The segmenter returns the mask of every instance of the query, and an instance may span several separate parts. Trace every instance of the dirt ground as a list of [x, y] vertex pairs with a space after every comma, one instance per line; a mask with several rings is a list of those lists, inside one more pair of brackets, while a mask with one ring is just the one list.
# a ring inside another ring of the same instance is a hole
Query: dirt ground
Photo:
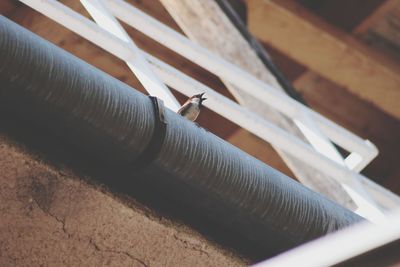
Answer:
[[185, 225], [157, 214], [132, 199], [126, 200], [111, 194], [105, 187], [89, 183], [66, 168], [53, 165], [43, 161], [38, 157], [4, 136], [0, 136], [0, 266], [173, 266], [243, 266], [248, 262], [221, 247]]

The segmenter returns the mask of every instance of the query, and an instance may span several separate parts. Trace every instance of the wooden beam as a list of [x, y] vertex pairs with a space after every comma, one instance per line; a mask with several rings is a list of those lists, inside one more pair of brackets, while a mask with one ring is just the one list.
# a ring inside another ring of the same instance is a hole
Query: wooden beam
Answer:
[[366, 40], [370, 46], [374, 46], [378, 49], [382, 50], [386, 53], [390, 53], [394, 55], [398, 60], [400, 56], [398, 51], [400, 46], [400, 33], [399, 29], [400, 25], [400, 1], [399, 0], [395, 1], [389, 1], [379, 10], [375, 13], [371, 15], [371, 19], [368, 19], [364, 22], [356, 29], [359, 37]]
[[358, 25], [353, 31], [356, 34], [361, 34], [366, 33], [369, 29], [375, 25], [380, 21], [391, 11], [396, 7], [400, 6], [400, 1], [398, 0], [384, 0], [386, 1], [382, 1], [381, 5], [371, 14]]
[[[397, 101], [400, 97], [400, 76], [399, 66], [387, 65], [364, 53], [365, 48], [351, 37], [321, 28], [315, 24], [304, 19], [306, 12], [296, 5], [296, 11], [269, 0], [248, 0], [248, 22], [249, 28], [258, 38], [284, 53], [301, 64], [306, 66], [322, 76], [346, 88], [358, 96], [372, 103], [396, 118], [400, 118], [400, 106]], [[302, 13], [299, 17], [298, 12]]]
[[[280, 88], [274, 77], [270, 74], [246, 41], [214, 1], [209, 0], [205, 1], [195, 0], [188, 1], [160, 0], [187, 36], [201, 45], [227, 60], [234, 63], [255, 76], [276, 88]], [[354, 209], [354, 203], [340, 185], [333, 179], [322, 174], [291, 156], [281, 151], [277, 150], [299, 179], [306, 185], [349, 208]], [[276, 124], [300, 137], [304, 138], [294, 123], [264, 104], [258, 99], [247, 94], [227, 82], [224, 83], [242, 105], [270, 120]]]

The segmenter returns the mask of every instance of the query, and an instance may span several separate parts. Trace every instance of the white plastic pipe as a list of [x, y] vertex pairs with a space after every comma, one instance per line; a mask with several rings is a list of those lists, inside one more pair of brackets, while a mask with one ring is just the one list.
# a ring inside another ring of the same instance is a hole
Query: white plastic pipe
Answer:
[[[213, 57], [217, 58], [216, 63], [220, 62], [223, 65], [228, 65], [227, 70], [233, 70], [234, 77], [239, 77], [243, 75], [250, 77], [249, 88], [252, 82], [262, 86], [262, 96], [259, 98], [267, 103], [271, 102], [274, 107], [294, 119], [298, 118], [301, 112], [308, 112], [319, 122], [318, 124], [327, 136], [335, 142], [350, 151], [355, 152], [365, 158], [373, 158], [377, 153], [377, 149], [370, 143], [361, 139], [345, 129], [295, 101], [287, 97], [286, 95], [275, 90], [268, 85], [256, 79], [252, 76], [233, 65], [215, 56], [199, 46], [193, 45], [190, 51], [203, 51], [207, 56], [205, 58], [212, 61], [208, 64], [211, 65], [215, 64]], [[97, 25], [71, 10], [54, 0], [46, 0], [42, 1], [36, 0], [20, 0], [27, 4], [80, 35], [127, 62], [133, 60], [134, 55], [132, 55], [131, 47], [129, 44], [119, 41], [119, 39], [110, 34], [106, 36]], [[187, 46], [191, 47], [190, 41], [162, 24], [160, 25], [158, 21], [155, 27], [165, 27], [167, 31], [171, 31], [187, 44], [183, 47]], [[144, 14], [144, 19], [150, 18], [149, 24], [144, 21], [144, 25], [151, 25], [155, 20]], [[284, 105], [275, 105], [280, 102], [288, 104], [288, 109], [283, 108]], [[255, 93], [257, 86], [249, 91], [256, 97]], [[296, 113], [296, 107], [301, 109]], [[272, 95], [272, 99], [267, 97]], [[66, 18], [65, 20], [59, 18]], [[279, 99], [285, 100], [283, 102]], [[179, 49], [175, 51], [179, 52]]]
[[[182, 35], [151, 17], [129, 4], [121, 0], [105, 0], [105, 2], [114, 15], [126, 23], [153, 39], [213, 73], [236, 85], [249, 94], [254, 96], [291, 118], [301, 120], [304, 113], [307, 114], [317, 121], [320, 128], [332, 141], [347, 150], [358, 154], [362, 157], [369, 160], [373, 159], [378, 153], [377, 148], [370, 142], [362, 139], [310, 109], [298, 102], [292, 99], [285, 94], [276, 90], [269, 85], [259, 80], [245, 71], [194, 43]], [[363, 164], [367, 164], [364, 160]]]
[[128, 66], [136, 76], [148, 93], [162, 99], [167, 107], [176, 112], [180, 107], [179, 103], [170, 91], [152, 72], [149, 67], [147, 62], [143, 57], [139, 49], [112, 14], [110, 14], [103, 5], [102, 0], [81, 0], [81, 2], [86, 9], [100, 27], [117, 36], [122, 42], [126, 42], [130, 48], [132, 56], [131, 56], [129, 61], [126, 62]]
[[273, 258], [257, 264], [253, 267], [285, 267], [289, 266], [304, 267], [311, 267], [332, 266], [340, 263], [400, 239], [400, 209], [390, 214], [385, 222], [377, 225], [363, 222], [328, 235], [315, 240], [283, 253]]

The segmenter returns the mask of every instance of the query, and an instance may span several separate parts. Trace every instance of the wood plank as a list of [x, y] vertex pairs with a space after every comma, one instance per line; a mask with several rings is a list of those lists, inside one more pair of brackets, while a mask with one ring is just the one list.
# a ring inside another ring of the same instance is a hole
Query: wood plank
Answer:
[[376, 9], [373, 13], [358, 25], [354, 30], [355, 35], [366, 43], [371, 47], [384, 53], [398, 62], [400, 59], [400, 30], [399, 32], [400, 24], [400, 0], [386, 0], [381, 3], [380, 7]]
[[384, 20], [383, 20], [379, 22], [375, 25], [370, 28], [370, 31], [375, 34], [378, 35], [389, 42], [398, 47], [400, 46], [400, 30], [399, 32], [400, 24], [400, 5], [395, 8], [392, 9], [390, 13], [388, 13]]
[[[270, 74], [257, 56], [245, 40], [214, 1], [182, 1], [160, 0], [188, 37], [217, 54], [230, 61], [251, 73], [260, 79], [272, 85], [276, 88], [280, 88], [274, 77]], [[338, 202], [347, 207], [354, 208], [354, 204], [347, 194], [335, 180], [320, 173], [291, 156], [276, 149], [300, 180], [306, 185]], [[227, 87], [242, 105], [272, 121], [281, 127], [305, 139], [294, 124], [294, 123], [265, 105], [259, 100], [243, 92], [229, 83], [225, 82]]]
[[[398, 67], [389, 66], [364, 53], [367, 48], [359, 49], [362, 45], [351, 37], [331, 31], [323, 30], [315, 24], [305, 20], [303, 15], [308, 13], [296, 5], [296, 12], [269, 0], [248, 0], [248, 10], [249, 28], [258, 38], [286, 54], [293, 59], [324, 77], [329, 79], [344, 87], [361, 98], [372, 103], [396, 118], [400, 118], [400, 106], [397, 101], [400, 97], [400, 72]], [[296, 13], [301, 10], [301, 17]], [[357, 43], [356, 48], [353, 43]]]
[[398, 0], [386, 0], [381, 2], [380, 6], [376, 9], [352, 31], [356, 34], [360, 34], [365, 33], [372, 27], [378, 23], [387, 16], [387, 14], [391, 12], [392, 10], [400, 5], [400, 1]]

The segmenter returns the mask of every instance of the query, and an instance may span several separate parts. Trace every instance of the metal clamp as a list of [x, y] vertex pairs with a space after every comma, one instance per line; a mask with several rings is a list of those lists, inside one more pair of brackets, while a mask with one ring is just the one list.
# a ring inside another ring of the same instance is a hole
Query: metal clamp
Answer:
[[153, 96], [149, 96], [152, 103], [154, 109], [155, 121], [154, 130], [151, 138], [146, 148], [138, 156], [131, 165], [130, 168], [136, 171], [140, 170], [152, 163], [152, 162], [158, 154], [164, 142], [165, 137], [166, 133], [166, 128], [167, 124], [165, 120], [165, 110], [164, 105], [162, 100], [158, 98]]

